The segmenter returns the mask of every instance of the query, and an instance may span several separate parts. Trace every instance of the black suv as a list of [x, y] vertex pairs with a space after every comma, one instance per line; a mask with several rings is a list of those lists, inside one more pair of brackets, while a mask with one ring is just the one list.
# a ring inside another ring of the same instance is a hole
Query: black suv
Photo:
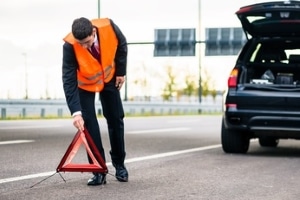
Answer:
[[250, 139], [257, 138], [261, 146], [274, 147], [278, 145], [279, 139], [300, 139], [300, 1], [275, 1], [273, 2], [267, 2], [241, 7], [236, 13], [241, 23], [247, 39], [247, 41], [239, 54], [235, 65], [228, 79], [228, 88], [224, 96], [224, 108], [221, 131], [221, 139], [223, 151], [227, 153], [244, 153], [248, 152]]

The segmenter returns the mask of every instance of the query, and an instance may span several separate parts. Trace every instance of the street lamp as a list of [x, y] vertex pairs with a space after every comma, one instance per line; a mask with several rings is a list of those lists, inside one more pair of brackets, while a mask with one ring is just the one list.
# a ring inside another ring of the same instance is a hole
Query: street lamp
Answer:
[[25, 73], [25, 97], [23, 98], [28, 99], [28, 76], [27, 61], [27, 53], [25, 52], [21, 54], [25, 57], [24, 58]]
[[100, 0], [98, 0], [98, 18], [100, 18]]
[[[199, 60], [199, 88], [198, 92], [199, 100], [200, 104], [202, 101], [202, 83], [201, 70], [202, 66], [201, 68], [202, 63], [201, 62], [202, 53], [201, 46], [202, 48], [201, 42], [197, 45], [199, 45], [199, 53], [198, 53], [199, 58], [198, 62]], [[201, 37], [202, 25], [201, 21], [202, 23], [201, 16], [201, 0], [198, 0], [198, 30], [199, 28], [198, 32], [199, 40], [200, 42], [202, 38]]]

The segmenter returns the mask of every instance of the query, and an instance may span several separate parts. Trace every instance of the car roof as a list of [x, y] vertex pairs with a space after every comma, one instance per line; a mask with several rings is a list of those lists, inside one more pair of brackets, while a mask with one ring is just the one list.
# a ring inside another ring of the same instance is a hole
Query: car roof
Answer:
[[237, 17], [238, 17], [247, 36], [250, 35], [253, 37], [269, 37], [292, 36], [300, 36], [300, 1], [275, 1], [271, 2], [267, 2], [259, 3], [241, 7], [236, 13]]

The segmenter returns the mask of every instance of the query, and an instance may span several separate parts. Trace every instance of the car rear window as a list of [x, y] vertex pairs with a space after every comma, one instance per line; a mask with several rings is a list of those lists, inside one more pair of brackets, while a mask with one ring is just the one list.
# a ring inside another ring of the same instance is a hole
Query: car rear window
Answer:
[[[300, 59], [297, 59], [299, 54], [300, 57], [300, 45], [299, 41], [294, 41], [294, 44], [292, 45], [293, 42], [289, 40], [285, 41], [276, 42], [276, 41], [264, 43], [259, 41], [253, 49], [248, 62], [255, 63], [253, 62], [264, 63], [299, 63], [300, 65]], [[299, 45], [296, 44], [298, 43]]]
[[284, 85], [285, 88], [287, 85], [296, 86], [300, 85], [300, 39], [295, 37], [296, 38], [280, 38], [274, 39], [267, 38], [259, 40], [251, 40], [253, 44], [251, 48], [248, 49], [248, 58], [244, 56], [244, 65], [247, 70], [243, 71], [243, 78], [240, 79], [241, 83], [260, 84], [272, 86]]

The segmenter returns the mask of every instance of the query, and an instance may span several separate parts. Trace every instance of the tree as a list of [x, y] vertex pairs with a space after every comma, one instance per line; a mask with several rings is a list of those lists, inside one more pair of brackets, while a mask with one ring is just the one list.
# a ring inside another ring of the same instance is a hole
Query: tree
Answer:
[[139, 66], [138, 69], [139, 71], [138, 72], [140, 75], [137, 80], [136, 78], [133, 82], [135, 85], [139, 85], [139, 86], [143, 92], [144, 92], [143, 97], [145, 101], [149, 101], [150, 100], [150, 96], [147, 94], [148, 88], [147, 88], [149, 85], [149, 80], [147, 78], [149, 72], [147, 70], [147, 66], [144, 64], [141, 65], [143, 66]]
[[186, 86], [180, 94], [188, 96], [190, 99], [193, 95], [197, 95], [197, 88], [198, 88], [195, 77], [192, 75], [187, 75], [185, 78], [185, 84]]
[[202, 95], [203, 97], [207, 97], [209, 94], [209, 90], [210, 90], [209, 86], [211, 81], [211, 78], [207, 70], [204, 70], [204, 76], [202, 76], [201, 83], [202, 91]]
[[212, 89], [210, 92], [215, 102], [217, 94], [217, 90], [216, 89]]
[[215, 86], [210, 75], [207, 70], [204, 70], [204, 75], [205, 75], [204, 77], [206, 78], [202, 79], [201, 87], [202, 85], [202, 96], [204, 97], [208, 97], [206, 96], [211, 95], [213, 97], [214, 101], [217, 95], [217, 89], [216, 91]]
[[175, 75], [174, 74], [171, 66], [168, 66], [167, 68], [167, 72], [168, 80], [163, 90], [163, 92], [162, 97], [164, 101], [170, 101], [171, 99], [171, 98], [176, 91]]

